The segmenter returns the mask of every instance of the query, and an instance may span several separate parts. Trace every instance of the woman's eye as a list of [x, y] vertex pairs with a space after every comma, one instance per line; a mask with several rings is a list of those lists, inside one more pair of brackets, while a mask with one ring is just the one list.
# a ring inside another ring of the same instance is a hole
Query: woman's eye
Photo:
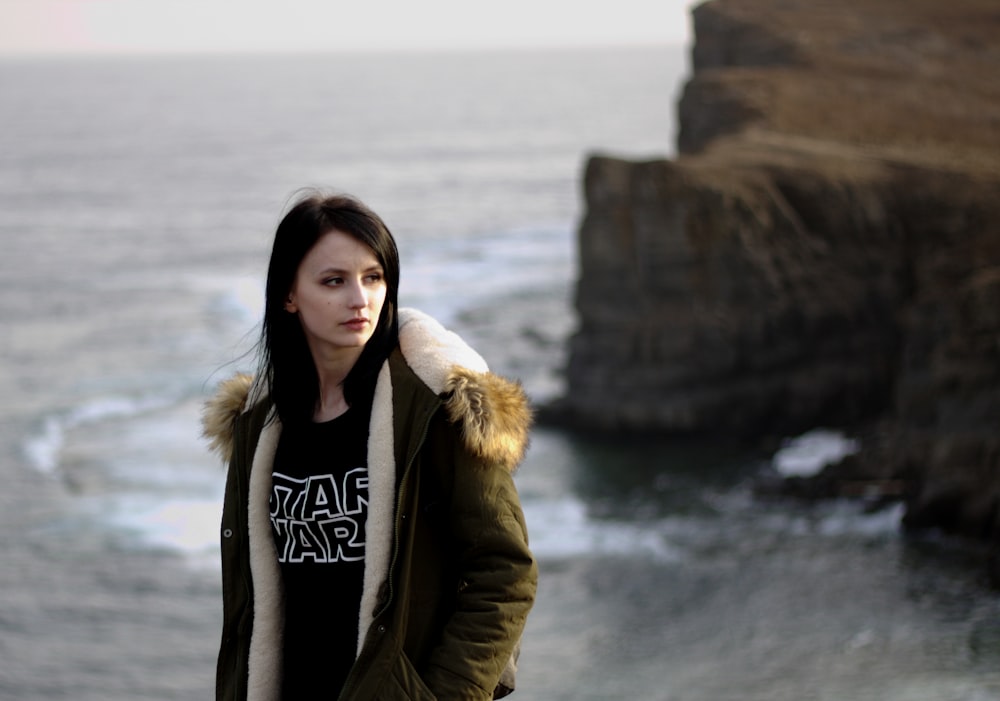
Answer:
[[323, 281], [323, 284], [328, 285], [337, 285], [342, 284], [344, 278], [336, 277], [331, 277], [333, 278], [328, 278]]
[[367, 278], [369, 282], [376, 283], [382, 281], [382, 275], [377, 273], [368, 274]]

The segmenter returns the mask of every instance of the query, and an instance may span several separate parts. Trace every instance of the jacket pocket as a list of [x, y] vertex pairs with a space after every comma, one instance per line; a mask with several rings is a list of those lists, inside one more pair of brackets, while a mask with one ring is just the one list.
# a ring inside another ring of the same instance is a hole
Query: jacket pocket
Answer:
[[400, 650], [395, 654], [395, 659], [384, 684], [378, 696], [379, 701], [400, 701], [404, 700], [421, 701], [437, 701], [437, 697], [429, 689], [404, 652]]

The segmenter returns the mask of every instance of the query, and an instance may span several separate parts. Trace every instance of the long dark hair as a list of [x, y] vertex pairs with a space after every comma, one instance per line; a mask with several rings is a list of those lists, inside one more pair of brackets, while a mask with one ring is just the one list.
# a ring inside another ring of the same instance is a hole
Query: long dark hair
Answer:
[[347, 195], [308, 191], [302, 195], [282, 219], [276, 230], [267, 276], [264, 316], [260, 342], [260, 371], [282, 422], [311, 420], [319, 395], [319, 383], [317, 371], [298, 317], [285, 309], [285, 303], [302, 260], [321, 237], [332, 230], [343, 232], [369, 247], [374, 253], [382, 268], [387, 289], [384, 304], [376, 328], [344, 382], [344, 396], [349, 406], [360, 400], [372, 386], [381, 366], [398, 342], [397, 302], [399, 281], [399, 255], [394, 238], [381, 218], [361, 202]]

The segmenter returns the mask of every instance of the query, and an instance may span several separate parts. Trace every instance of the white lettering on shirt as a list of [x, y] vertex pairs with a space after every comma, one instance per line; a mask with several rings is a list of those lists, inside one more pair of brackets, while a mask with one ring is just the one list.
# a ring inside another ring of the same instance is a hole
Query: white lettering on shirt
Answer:
[[270, 516], [280, 563], [297, 563], [309, 560], [320, 564], [364, 559], [365, 538], [364, 524], [368, 503], [368, 474], [366, 468], [356, 468], [347, 472], [339, 483], [333, 475], [327, 474], [298, 479], [276, 472], [272, 476], [272, 488], [270, 500]]

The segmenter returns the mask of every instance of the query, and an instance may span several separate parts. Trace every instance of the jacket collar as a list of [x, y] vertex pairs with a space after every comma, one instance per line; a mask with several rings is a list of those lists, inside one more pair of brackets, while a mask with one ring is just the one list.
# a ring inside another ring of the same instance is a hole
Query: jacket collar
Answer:
[[[449, 418], [460, 426], [465, 445], [475, 455], [513, 471], [523, 458], [528, 442], [531, 414], [527, 399], [520, 384], [489, 372], [486, 362], [456, 334], [446, 329], [431, 317], [415, 309], [403, 308], [399, 310], [400, 323], [399, 344], [403, 358], [420, 381], [443, 400]], [[202, 416], [203, 432], [211, 448], [227, 461], [232, 455], [234, 422], [237, 416], [262, 400], [262, 393], [250, 375], [240, 374], [221, 383], [215, 396], [207, 402]]]

